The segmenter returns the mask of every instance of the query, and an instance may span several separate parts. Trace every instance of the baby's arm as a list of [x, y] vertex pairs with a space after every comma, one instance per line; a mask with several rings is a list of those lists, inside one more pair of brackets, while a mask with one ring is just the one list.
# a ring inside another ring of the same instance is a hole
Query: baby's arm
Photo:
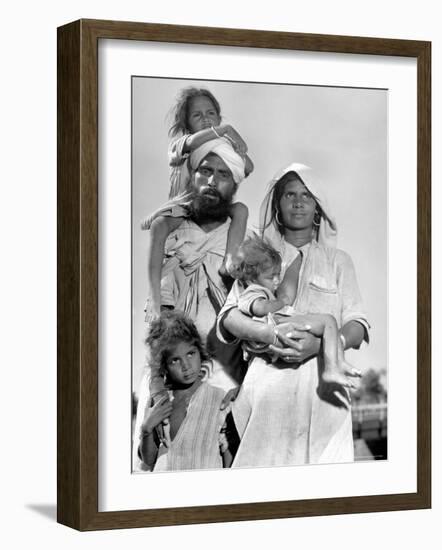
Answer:
[[231, 205], [229, 212], [232, 221], [231, 222], [228, 232], [225, 257], [220, 270], [220, 275], [233, 274], [235, 270], [235, 260], [237, 256], [238, 250], [244, 239], [247, 227], [248, 213], [248, 207], [242, 203], [238, 202]]
[[299, 254], [286, 270], [284, 277], [278, 288], [277, 293], [278, 298], [283, 302], [283, 305], [293, 305], [296, 297], [298, 285], [300, 268], [301, 267], [302, 259], [301, 254]]
[[267, 299], [262, 297], [258, 297], [251, 303], [250, 310], [254, 316], [259, 317], [263, 317], [270, 313], [275, 313], [286, 305], [281, 299], [277, 298], [271, 299]]
[[159, 443], [156, 439], [155, 430], [163, 422], [169, 417], [172, 411], [172, 404], [168, 398], [168, 396], [165, 396], [151, 407], [146, 407], [144, 419], [141, 426], [139, 450], [140, 457], [150, 470], [153, 470], [157, 459], [158, 453]]
[[184, 219], [180, 218], [160, 216], [159, 218], [155, 219], [151, 226], [150, 241], [150, 247], [148, 257], [148, 279], [151, 301], [151, 311], [147, 313], [153, 317], [160, 315], [161, 301], [161, 275], [165, 243], [170, 233], [177, 229]]

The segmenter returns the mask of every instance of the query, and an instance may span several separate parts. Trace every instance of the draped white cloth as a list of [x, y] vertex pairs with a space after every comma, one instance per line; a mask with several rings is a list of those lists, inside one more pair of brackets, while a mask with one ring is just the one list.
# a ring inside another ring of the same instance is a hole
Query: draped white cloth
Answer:
[[[235, 424], [242, 439], [232, 467], [273, 466], [348, 462], [353, 461], [353, 447], [351, 411], [343, 406], [330, 390], [320, 384], [319, 370], [323, 368], [322, 358], [318, 356], [300, 365], [281, 362], [274, 364], [264, 357], [256, 356], [250, 364], [239, 394], [232, 408]], [[297, 254], [297, 249], [285, 241], [271, 217], [272, 196], [275, 184], [286, 172], [295, 171], [320, 205], [323, 213], [317, 239], [301, 247], [302, 259], [297, 295], [293, 306], [297, 313], [328, 313], [334, 315], [339, 327], [353, 320], [360, 322], [368, 332], [368, 323], [364, 312], [351, 258], [343, 251], [336, 249], [336, 224], [328, 206], [323, 189], [309, 168], [303, 165], [293, 164], [274, 176], [261, 209], [261, 234], [281, 252], [284, 264], [288, 265]], [[230, 309], [236, 305], [229, 297], [218, 318], [219, 325]], [[221, 330], [217, 332], [221, 337], [227, 333]], [[236, 341], [233, 336], [229, 341]]]

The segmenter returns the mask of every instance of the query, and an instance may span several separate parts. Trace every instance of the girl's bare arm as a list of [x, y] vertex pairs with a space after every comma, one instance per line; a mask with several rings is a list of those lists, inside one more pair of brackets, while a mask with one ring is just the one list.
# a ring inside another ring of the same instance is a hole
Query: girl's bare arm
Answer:
[[220, 330], [224, 333], [227, 341], [229, 338], [229, 333], [239, 339], [244, 340], [257, 341], [266, 344], [271, 344], [276, 342], [275, 335], [273, 329], [270, 325], [254, 320], [250, 317], [244, 314], [236, 308], [233, 308], [226, 313], [219, 326]]
[[170, 233], [179, 227], [184, 218], [165, 217], [161, 216], [152, 223], [150, 231], [150, 247], [148, 255], [148, 276], [149, 290], [151, 299], [152, 315], [159, 315], [161, 304], [161, 273], [164, 254], [165, 243]]
[[141, 426], [141, 431], [139, 449], [139, 455], [143, 462], [148, 466], [150, 470], [153, 470], [158, 456], [159, 443], [156, 438], [154, 429], [170, 416], [172, 409], [172, 405], [167, 396], [165, 396], [151, 407], [146, 406], [143, 422]]
[[235, 260], [237, 256], [238, 250], [244, 239], [247, 226], [248, 214], [248, 210], [247, 206], [240, 202], [238, 202], [231, 205], [229, 212], [231, 219], [231, 223], [228, 231], [225, 258], [221, 270], [231, 274], [234, 272], [235, 264]]
[[208, 128], [207, 128], [194, 133], [188, 136], [185, 142], [183, 149], [183, 153], [189, 153], [196, 149], [208, 141], [222, 137], [228, 132], [231, 127], [230, 125], [220, 125]]
[[270, 313], [274, 313], [276, 312], [286, 305], [283, 301], [278, 298], [273, 299], [257, 298], [251, 305], [250, 309], [253, 315], [259, 317], [263, 317]]

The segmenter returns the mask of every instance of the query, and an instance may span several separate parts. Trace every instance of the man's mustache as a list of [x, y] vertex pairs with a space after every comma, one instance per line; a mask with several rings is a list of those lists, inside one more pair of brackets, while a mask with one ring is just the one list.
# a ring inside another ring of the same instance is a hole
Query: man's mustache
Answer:
[[202, 195], [207, 195], [217, 197], [221, 199], [222, 197], [220, 193], [217, 189], [209, 187], [207, 187], [202, 189], [201, 189], [199, 194]]

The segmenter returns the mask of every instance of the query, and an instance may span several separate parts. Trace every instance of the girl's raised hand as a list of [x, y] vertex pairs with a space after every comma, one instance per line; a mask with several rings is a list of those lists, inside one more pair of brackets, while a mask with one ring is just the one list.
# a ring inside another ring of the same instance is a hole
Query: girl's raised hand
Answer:
[[164, 395], [160, 400], [151, 407], [146, 406], [143, 423], [141, 428], [144, 433], [152, 433], [154, 429], [158, 426], [165, 420], [169, 417], [172, 411], [172, 403], [169, 399], [168, 395]]
[[248, 149], [247, 145], [239, 133], [230, 125], [225, 125], [224, 129], [223, 136], [231, 142], [233, 147], [239, 155], [243, 156], [247, 153]]

